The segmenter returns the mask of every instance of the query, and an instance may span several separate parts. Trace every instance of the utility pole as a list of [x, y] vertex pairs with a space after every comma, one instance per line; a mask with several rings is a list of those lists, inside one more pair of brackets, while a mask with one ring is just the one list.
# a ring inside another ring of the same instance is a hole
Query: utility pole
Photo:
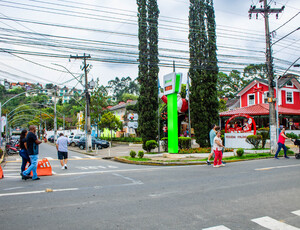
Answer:
[[[276, 119], [275, 102], [276, 100], [274, 96], [274, 81], [273, 62], [271, 46], [271, 36], [269, 26], [269, 14], [274, 13], [276, 13], [276, 17], [278, 18], [278, 14], [282, 12], [284, 10], [284, 6], [281, 8], [273, 8], [273, 9], [268, 5], [267, 0], [261, 0], [258, 2], [263, 2], [263, 7], [259, 8], [256, 8], [256, 6], [251, 6], [248, 12], [249, 13], [249, 17], [251, 20], [252, 13], [256, 13], [256, 18], [258, 18], [258, 13], [263, 14], [265, 23], [266, 48], [266, 58], [267, 72], [268, 80], [269, 96], [268, 100], [269, 104], [269, 116], [270, 138], [270, 143], [271, 153], [275, 155], [276, 145], [277, 147], [276, 141], [277, 143], [276, 136]], [[276, 94], [278, 93], [277, 91]]]
[[86, 104], [86, 109], [85, 107], [86, 114], [85, 118], [86, 117], [85, 121], [86, 125], [85, 124], [86, 140], [86, 152], [90, 152], [91, 150], [92, 145], [91, 134], [91, 129], [90, 110], [90, 96], [88, 90], [88, 79], [87, 75], [88, 71], [87, 70], [89, 66], [89, 65], [86, 64], [86, 60], [87, 58], [91, 58], [91, 56], [84, 53], [84, 55], [82, 56], [75, 55], [77, 56], [70, 55], [70, 58], [79, 59], [83, 59], [83, 65], [82, 70], [84, 70], [85, 78], [85, 86]]

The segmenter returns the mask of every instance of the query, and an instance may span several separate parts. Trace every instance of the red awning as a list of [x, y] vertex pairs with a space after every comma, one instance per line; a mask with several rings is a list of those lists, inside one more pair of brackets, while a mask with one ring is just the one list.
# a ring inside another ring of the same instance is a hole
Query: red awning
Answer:
[[[220, 113], [219, 114], [220, 117], [229, 117], [234, 115], [243, 114], [247, 114], [251, 116], [258, 116], [269, 115], [269, 104], [256, 104], [258, 105], [247, 106], [249, 107], [244, 107], [237, 109], [224, 112]], [[278, 111], [279, 109], [279, 114], [288, 115], [300, 115], [300, 110], [298, 109], [287, 108], [285, 107], [279, 106]]]

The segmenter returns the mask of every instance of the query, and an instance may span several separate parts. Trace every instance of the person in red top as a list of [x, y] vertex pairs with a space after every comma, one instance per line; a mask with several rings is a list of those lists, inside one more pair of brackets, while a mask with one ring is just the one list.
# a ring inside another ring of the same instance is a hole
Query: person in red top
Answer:
[[278, 141], [278, 147], [277, 151], [275, 155], [275, 159], [279, 159], [278, 156], [279, 153], [282, 147], [284, 150], [284, 157], [288, 159], [289, 157], [287, 155], [287, 147], [285, 145], [285, 140], [289, 138], [285, 135], [285, 127], [283, 127], [281, 132], [280, 133]]

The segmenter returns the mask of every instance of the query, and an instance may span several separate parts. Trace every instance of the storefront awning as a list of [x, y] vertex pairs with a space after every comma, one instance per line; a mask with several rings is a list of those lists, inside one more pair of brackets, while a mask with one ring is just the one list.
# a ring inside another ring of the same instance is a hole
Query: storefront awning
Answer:
[[[220, 117], [229, 117], [235, 115], [242, 114], [246, 114], [252, 116], [262, 116], [269, 115], [269, 104], [258, 104], [256, 105], [249, 106], [247, 107], [243, 107], [238, 109], [227, 111], [220, 113], [219, 114]], [[300, 110], [298, 109], [287, 108], [285, 107], [279, 106], [278, 110], [280, 115], [293, 115], [300, 116]]]

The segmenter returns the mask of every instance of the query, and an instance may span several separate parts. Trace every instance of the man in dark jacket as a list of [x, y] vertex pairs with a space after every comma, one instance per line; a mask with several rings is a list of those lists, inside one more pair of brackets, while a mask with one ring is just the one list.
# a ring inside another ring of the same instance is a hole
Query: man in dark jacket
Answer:
[[30, 125], [29, 127], [29, 131], [27, 135], [25, 140], [27, 144], [27, 151], [31, 161], [31, 165], [29, 166], [27, 170], [22, 173], [22, 179], [26, 179], [30, 178], [29, 175], [32, 170], [33, 173], [32, 180], [37, 180], [41, 179], [37, 176], [38, 155], [38, 145], [42, 143], [42, 141], [38, 140], [36, 134], [36, 128], [34, 125]]

